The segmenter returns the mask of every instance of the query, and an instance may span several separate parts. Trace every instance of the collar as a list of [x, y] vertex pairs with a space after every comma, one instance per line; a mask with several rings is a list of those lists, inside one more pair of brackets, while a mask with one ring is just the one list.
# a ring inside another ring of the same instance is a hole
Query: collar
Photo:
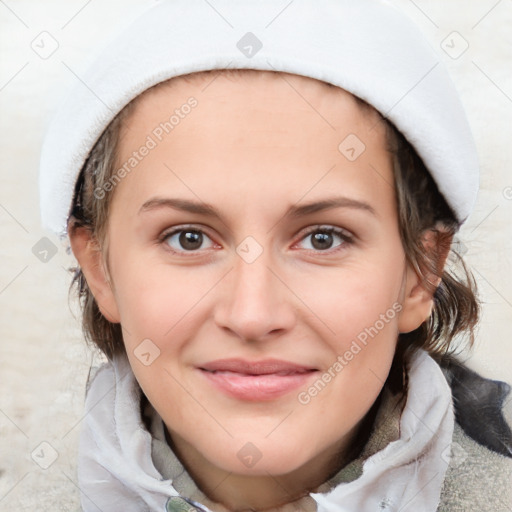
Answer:
[[[310, 495], [319, 512], [346, 512], [356, 510], [395, 510], [421, 512], [436, 510], [439, 503], [442, 485], [449, 461], [454, 422], [450, 389], [438, 364], [424, 351], [418, 351], [411, 359], [409, 366], [409, 389], [403, 411], [399, 412], [394, 397], [387, 390], [377, 415], [372, 434], [359, 457]], [[143, 421], [140, 409], [142, 395], [125, 354], [102, 366], [88, 384], [85, 416], [80, 439], [78, 473], [84, 511], [121, 509], [130, 512], [148, 508], [152, 510], [181, 510], [172, 507], [178, 503], [194, 506], [197, 510], [208, 511], [207, 507], [199, 503], [207, 501], [166, 442], [163, 423], [151, 406], [143, 412], [150, 417], [149, 429]]]

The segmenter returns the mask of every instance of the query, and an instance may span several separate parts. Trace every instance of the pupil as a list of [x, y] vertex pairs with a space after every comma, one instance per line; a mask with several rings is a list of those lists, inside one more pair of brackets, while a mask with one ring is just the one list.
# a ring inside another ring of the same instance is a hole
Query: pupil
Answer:
[[313, 237], [313, 246], [317, 249], [329, 249], [332, 244], [332, 234], [328, 233], [316, 233]]
[[181, 233], [179, 239], [180, 243], [183, 248], [192, 250], [200, 247], [202, 242], [202, 234], [198, 232], [192, 231], [185, 231]]

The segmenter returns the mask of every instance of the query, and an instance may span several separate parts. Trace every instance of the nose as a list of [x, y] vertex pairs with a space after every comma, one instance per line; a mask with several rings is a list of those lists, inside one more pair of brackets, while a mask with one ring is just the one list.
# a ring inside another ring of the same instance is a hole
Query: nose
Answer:
[[296, 320], [295, 309], [293, 305], [293, 293], [271, 260], [268, 254], [264, 251], [255, 261], [248, 263], [236, 253], [234, 267], [223, 280], [222, 296], [216, 306], [214, 318], [217, 325], [221, 328], [229, 331], [244, 341], [254, 342], [267, 340], [283, 334], [292, 328]]

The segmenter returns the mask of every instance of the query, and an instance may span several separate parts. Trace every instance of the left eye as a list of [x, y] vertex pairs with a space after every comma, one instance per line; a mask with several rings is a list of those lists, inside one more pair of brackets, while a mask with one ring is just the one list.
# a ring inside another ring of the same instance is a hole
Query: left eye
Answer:
[[[185, 228], [180, 228], [164, 235], [162, 241], [170, 245], [172, 250], [176, 252], [187, 251], [185, 252], [195, 251], [202, 248], [203, 242], [206, 240], [212, 240], [202, 231], [197, 229]], [[179, 247], [173, 246], [170, 244], [174, 243], [179, 245]], [[209, 247], [213, 247], [213, 244]]]
[[333, 249], [336, 250], [342, 246], [352, 243], [352, 238], [343, 230], [329, 226], [325, 227], [316, 227], [308, 232], [306, 234], [301, 240], [306, 240], [311, 237], [311, 242], [312, 248], [307, 248], [308, 250], [327, 251], [332, 248], [334, 238], [338, 237], [342, 241]]

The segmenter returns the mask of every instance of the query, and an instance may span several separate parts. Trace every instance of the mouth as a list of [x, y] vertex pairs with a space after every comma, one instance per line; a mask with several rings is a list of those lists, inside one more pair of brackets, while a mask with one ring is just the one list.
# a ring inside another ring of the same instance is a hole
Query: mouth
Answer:
[[267, 375], [274, 374], [287, 375], [311, 372], [317, 370], [316, 368], [285, 361], [274, 359], [269, 359], [261, 361], [247, 361], [240, 359], [224, 359], [207, 363], [201, 366], [200, 369], [212, 373], [219, 373], [226, 372], [257, 376], [258, 375]]
[[297, 388], [306, 384], [313, 374], [319, 371], [313, 367], [274, 359], [252, 362], [239, 359], [225, 359], [211, 362], [202, 365], [198, 368], [210, 383], [226, 394], [239, 400], [254, 401], [263, 401], [272, 400], [287, 394]]

